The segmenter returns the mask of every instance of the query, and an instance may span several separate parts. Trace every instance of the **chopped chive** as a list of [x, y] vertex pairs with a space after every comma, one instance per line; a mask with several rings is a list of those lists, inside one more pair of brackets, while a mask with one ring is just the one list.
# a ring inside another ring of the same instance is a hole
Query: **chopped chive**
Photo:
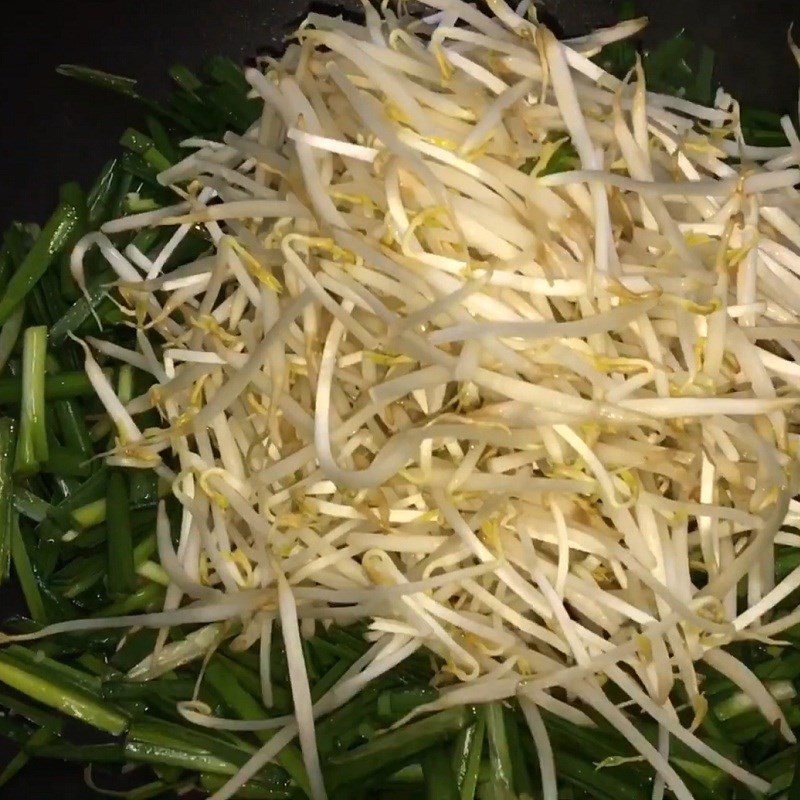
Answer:
[[5, 366], [17, 343], [22, 326], [25, 313], [25, 309], [23, 305], [19, 305], [11, 314], [7, 320], [0, 329], [0, 371]]
[[45, 670], [35, 661], [28, 662], [16, 660], [8, 651], [0, 652], [0, 680], [18, 691], [43, 703], [99, 729], [115, 735], [122, 733], [126, 727], [126, 720], [120, 713], [105, 704], [101, 703], [92, 695], [66, 683], [54, 680], [52, 675], [45, 676]]
[[60, 204], [48, 221], [19, 267], [10, 279], [0, 300], [0, 324], [5, 323], [17, 307], [31, 291], [57, 255], [70, 244], [79, 225], [85, 209], [85, 200], [80, 187], [75, 184], [68, 184], [62, 188]]
[[459, 800], [459, 794], [447, 750], [439, 745], [424, 752], [421, 758], [425, 784], [427, 800]]
[[0, 585], [8, 578], [11, 558], [12, 528], [14, 521], [15, 511], [13, 505], [13, 480], [12, 476], [15, 440], [15, 426], [14, 421], [8, 418], [1, 418], [0, 423]]
[[83, 528], [89, 528], [101, 523], [106, 519], [107, 507], [107, 503], [106, 498], [100, 498], [73, 510], [72, 513], [72, 520], [79, 526]]
[[119, 470], [113, 470], [109, 478], [106, 490], [107, 534], [107, 545], [108, 567], [107, 584], [109, 592], [112, 596], [126, 594], [132, 591], [136, 583], [131, 523], [131, 512], [126, 478]]
[[146, 123], [151, 136], [158, 151], [164, 155], [170, 163], [175, 163], [182, 158], [180, 151], [173, 143], [167, 130], [156, 117], [149, 115], [146, 119]]
[[128, 128], [123, 134], [120, 140], [120, 144], [127, 149], [141, 156], [145, 162], [158, 171], [161, 171], [171, 166], [171, 162], [157, 149], [152, 139], [134, 128]]
[[100, 87], [109, 89], [137, 100], [139, 96], [136, 90], [137, 80], [130, 78], [110, 73], [80, 65], [62, 64], [55, 69], [57, 73], [64, 76], [77, 79]]
[[481, 710], [481, 714], [485, 717], [490, 759], [493, 779], [504, 787], [509, 789], [513, 784], [513, 774], [511, 757], [508, 746], [503, 706], [498, 701], [484, 706]]
[[[91, 441], [83, 412], [74, 400], [60, 400], [53, 403], [64, 443], [67, 448], [79, 453], [87, 460], [93, 456], [93, 450]], [[47, 363], [47, 371], [50, 376], [61, 372], [58, 362], [54, 356], [48, 356]]]
[[60, 684], [63, 683], [79, 691], [95, 696], [99, 694], [100, 682], [94, 677], [81, 670], [46, 656], [41, 650], [30, 648], [17, 644], [10, 644], [5, 652], [17, 662], [32, 666], [34, 670]]
[[328, 775], [332, 787], [360, 781], [391, 766], [410, 760], [433, 745], [448, 741], [474, 720], [474, 713], [470, 707], [458, 707], [443, 711], [384, 734], [361, 746], [349, 751], [331, 756], [329, 760], [330, 768]]
[[18, 698], [4, 692], [0, 692], [0, 704], [14, 714], [23, 717], [37, 726], [54, 726], [60, 718], [46, 710], [40, 708], [29, 703], [25, 699]]
[[145, 699], [149, 696], [156, 694], [166, 699], [179, 700], [191, 696], [194, 690], [195, 681], [187, 679], [156, 679], [146, 682], [132, 680], [122, 677], [112, 677], [103, 681], [101, 689], [102, 695], [105, 699], [119, 701], [135, 699]]
[[205, 71], [212, 80], [222, 84], [226, 84], [236, 91], [237, 94], [246, 95], [251, 88], [244, 76], [242, 69], [234, 62], [230, 59], [223, 56], [212, 56], [205, 65]]
[[331, 757], [336, 753], [346, 750], [349, 745], [358, 740], [357, 726], [371, 710], [376, 702], [381, 690], [380, 686], [369, 686], [344, 705], [319, 722], [316, 729], [317, 744], [321, 755]]
[[27, 742], [32, 734], [36, 730], [28, 722], [12, 718], [6, 715], [0, 715], [0, 736], [16, 744], [23, 745]]
[[[70, 371], [52, 375], [46, 376], [44, 382], [44, 398], [50, 400], [56, 400], [93, 395], [94, 389], [84, 372]], [[16, 404], [21, 401], [23, 394], [23, 388], [22, 381], [17, 378], [0, 379], [0, 405]]]
[[14, 513], [11, 526], [11, 556], [16, 574], [31, 617], [36, 623], [47, 624], [48, 619], [37, 578], [35, 574], [28, 550], [21, 531], [17, 515]]
[[68, 448], [56, 445], [50, 447], [47, 460], [40, 465], [41, 471], [63, 477], [88, 477], [91, 473], [91, 466], [84, 454], [80, 452], [76, 452]]
[[789, 788], [788, 797], [800, 797], [800, 752], [798, 752], [794, 766], [792, 782]]
[[[237, 790], [235, 797], [239, 800], [287, 800], [296, 796], [289, 788], [271, 787], [263, 785], [256, 781], [250, 781]], [[225, 779], [217, 775], [211, 774], [201, 774], [200, 779], [200, 785], [207, 793], [212, 793], [220, 789], [225, 784]]]
[[123, 746], [117, 743], [109, 744], [79, 745], [63, 742], [64, 743], [34, 745], [27, 748], [31, 755], [46, 758], [77, 762], [86, 764], [91, 763], [121, 763], [125, 761]]
[[127, 128], [123, 133], [118, 143], [128, 149], [141, 155], [149, 148], [153, 146], [153, 141], [144, 134], [133, 128]]
[[149, 582], [131, 593], [120, 597], [110, 605], [99, 610], [97, 616], [105, 617], [126, 615], [138, 612], [143, 612], [154, 610], [163, 603], [165, 587], [157, 583]]
[[691, 97], [698, 102], [703, 103], [710, 103], [713, 97], [713, 85], [712, 85], [715, 56], [714, 51], [704, 45], [701, 50], [693, 88], [691, 92]]
[[47, 336], [47, 330], [43, 325], [26, 329], [23, 339], [23, 369], [21, 383], [21, 411], [18, 446], [16, 451], [14, 471], [19, 474], [29, 474], [38, 471], [40, 462], [46, 461], [48, 456], [48, 447], [45, 408], [45, 375]]
[[22, 750], [7, 764], [0, 774], [0, 788], [7, 783], [27, 764], [31, 756], [31, 750], [39, 746], [46, 745], [53, 741], [60, 733], [63, 726], [61, 722], [54, 726], [46, 725], [35, 731], [24, 745]]
[[[176, 747], [189, 752], [211, 754], [233, 765], [242, 765], [255, 750], [250, 744], [232, 735], [216, 731], [207, 731], [179, 723], [150, 717], [135, 721], [131, 724], [128, 736], [130, 740], [161, 746]], [[272, 769], [283, 774], [282, 770], [274, 767]]]
[[176, 83], [181, 88], [188, 92], [193, 92], [202, 86], [202, 82], [198, 79], [190, 69], [181, 64], [177, 64], [169, 67], [169, 73], [171, 77]]
[[[268, 715], [262, 705], [247, 691], [242, 686], [230, 672], [223, 667], [221, 663], [212, 659], [208, 665], [205, 676], [207, 681], [230, 711], [241, 719], [261, 719]], [[298, 785], [310, 796], [310, 786], [300, 753], [295, 745], [286, 745], [275, 759], [292, 777]], [[268, 741], [274, 732], [262, 731], [255, 734], [262, 741]], [[257, 690], [260, 695], [260, 684]]]
[[159, 764], [170, 766], [175, 766], [194, 771], [209, 773], [215, 773], [229, 776], [235, 774], [238, 768], [236, 764], [206, 752], [187, 749], [183, 748], [176, 744], [155, 744], [129, 739], [124, 743], [124, 760], [152, 765]]
[[53, 343], [61, 343], [69, 333], [73, 333], [89, 320], [94, 321], [92, 314], [96, 311], [107, 295], [107, 285], [114, 280], [114, 273], [110, 270], [106, 270], [88, 282], [85, 295], [78, 297], [59, 319], [55, 321], [50, 332]]
[[378, 699], [377, 708], [378, 718], [384, 721], [394, 721], [406, 715], [419, 706], [435, 700], [439, 694], [430, 687], [423, 687], [405, 687], [387, 690], [381, 693]]
[[483, 715], [479, 714], [474, 724], [462, 730], [456, 740], [454, 748], [454, 771], [459, 792], [459, 800], [474, 800], [477, 787], [479, 770], [482, 756], [485, 736], [485, 719]]
[[120, 171], [117, 159], [112, 159], [104, 165], [99, 176], [87, 194], [86, 201], [89, 227], [93, 229], [97, 227], [108, 218], [108, 207], [114, 193], [115, 188], [120, 176]]
[[352, 663], [349, 659], [343, 659], [337, 662], [313, 684], [311, 694], [312, 702], [319, 700], [345, 673]]
[[51, 505], [37, 496], [32, 492], [22, 487], [15, 487], [13, 494], [13, 506], [16, 511], [23, 516], [35, 522], [41, 522], [45, 520], [52, 509]]
[[533, 785], [522, 745], [521, 737], [517, 715], [511, 709], [505, 709], [505, 718], [507, 739], [512, 768], [513, 783], [512, 787], [519, 800], [533, 800], [535, 795]]

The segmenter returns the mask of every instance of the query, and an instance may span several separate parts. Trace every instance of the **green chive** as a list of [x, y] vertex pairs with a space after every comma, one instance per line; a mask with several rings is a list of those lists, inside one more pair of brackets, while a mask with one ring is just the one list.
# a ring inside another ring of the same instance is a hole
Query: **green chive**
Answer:
[[46, 362], [47, 330], [43, 325], [26, 329], [23, 339], [23, 367], [21, 387], [21, 413], [18, 446], [16, 452], [14, 471], [19, 474], [28, 474], [38, 471], [39, 463], [48, 460], [48, 447], [45, 410], [45, 370]]
[[454, 771], [459, 789], [460, 800], [474, 800], [477, 784], [485, 736], [485, 719], [483, 715], [478, 715], [476, 722], [461, 732], [457, 738], [454, 749]]
[[[230, 671], [225, 669], [220, 662], [212, 659], [209, 663], [205, 675], [207, 682], [233, 714], [242, 719], [261, 719], [268, 715], [266, 710], [253, 696], [243, 688]], [[286, 745], [275, 759], [292, 777], [298, 785], [310, 796], [310, 784], [298, 749], [293, 745]], [[268, 741], [275, 733], [264, 730], [255, 734], [262, 741]]]
[[61, 191], [61, 202], [44, 227], [17, 270], [9, 281], [0, 300], [0, 324], [5, 323], [18, 305], [22, 302], [38, 282], [58, 254], [70, 245], [85, 213], [85, 199], [78, 184], [66, 184]]
[[115, 735], [121, 734], [126, 729], [126, 720], [119, 712], [100, 702], [96, 698], [66, 683], [57, 681], [35, 662], [20, 661], [13, 657], [9, 651], [0, 652], [0, 680], [18, 691], [47, 705], [99, 729]]
[[131, 513], [127, 481], [122, 472], [115, 470], [110, 475], [106, 489], [108, 574], [107, 579], [108, 590], [112, 596], [130, 593], [136, 584], [131, 523]]
[[492, 770], [493, 780], [499, 783], [506, 788], [510, 788], [513, 784], [513, 775], [511, 757], [508, 746], [505, 723], [505, 717], [502, 704], [496, 702], [484, 706], [481, 710], [481, 714], [485, 717], [490, 759]]
[[13, 505], [13, 480], [12, 476], [15, 444], [15, 426], [14, 421], [8, 418], [1, 418], [0, 423], [0, 584], [8, 578], [10, 566], [12, 531], [15, 513]]
[[[256, 781], [250, 781], [238, 790], [234, 796], [238, 800], [288, 800], [297, 795], [292, 793], [291, 789], [265, 786]], [[225, 778], [212, 774], [201, 774], [200, 779], [200, 784], [203, 789], [210, 794], [220, 789], [226, 783]]]
[[[48, 400], [60, 400], [94, 395], [94, 390], [86, 374], [82, 371], [70, 371], [55, 375], [45, 376], [44, 381], [44, 398]], [[19, 404], [23, 397], [23, 381], [17, 378], [0, 379], [0, 405]], [[106, 371], [107, 376], [111, 371]]]
[[47, 745], [59, 735], [63, 726], [60, 721], [56, 726], [47, 725], [40, 728], [32, 734], [21, 750], [6, 766], [0, 774], [0, 787], [4, 786], [9, 781], [27, 764], [31, 756], [30, 750], [42, 745]]
[[459, 800], [459, 794], [447, 750], [439, 745], [424, 752], [421, 759], [426, 789], [427, 800]]
[[21, 531], [17, 515], [13, 514], [11, 529], [11, 556], [16, 574], [26, 602], [31, 617], [36, 623], [47, 624], [48, 619], [38, 581], [34, 571], [27, 545]]
[[412, 759], [421, 752], [434, 745], [448, 741], [474, 720], [474, 711], [468, 707], [458, 707], [443, 711], [384, 734], [361, 746], [347, 752], [333, 755], [330, 759], [329, 782], [332, 787], [361, 781], [371, 775]]
[[54, 744], [44, 744], [33, 746], [27, 748], [31, 755], [45, 758], [76, 762], [85, 764], [94, 763], [122, 763], [125, 759], [123, 745], [115, 743], [111, 744], [77, 745], [65, 742]]

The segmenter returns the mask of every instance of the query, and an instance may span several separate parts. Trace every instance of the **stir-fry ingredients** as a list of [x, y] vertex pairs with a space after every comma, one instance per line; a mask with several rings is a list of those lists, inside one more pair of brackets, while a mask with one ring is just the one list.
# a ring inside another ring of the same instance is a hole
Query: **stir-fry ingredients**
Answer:
[[[233, 797], [296, 739], [303, 762], [291, 767], [312, 799], [373, 773], [372, 759], [417, 747], [430, 797], [473, 796], [484, 736], [489, 738], [495, 774], [522, 797], [532, 785], [523, 754], [531, 742], [543, 798], [558, 798], [558, 731], [608, 726], [630, 754], [603, 767], [641, 761], [655, 771], [652, 796], [693, 800], [703, 767], [761, 793], [771, 780], [744, 767], [708, 726], [714, 679], [735, 690], [714, 720], [752, 710], [790, 744], [797, 724], [784, 710], [796, 692], [791, 680], [753, 670], [742, 653], [754, 645], [777, 649], [800, 620], [793, 594], [800, 586], [797, 453], [800, 392], [800, 139], [789, 117], [780, 120], [789, 146], [746, 144], [738, 104], [720, 89], [711, 105], [649, 91], [641, 62], [619, 79], [590, 58], [643, 26], [639, 19], [562, 43], [528, 9], [490, 0], [491, 15], [458, 0], [426, 0], [433, 11], [423, 18], [365, 4], [364, 24], [310, 13], [281, 57], [224, 77], [241, 88], [239, 119], [256, 109], [255, 120], [218, 138], [188, 137], [178, 154], [160, 123], [122, 138], [155, 189], [127, 196], [125, 209], [76, 242], [67, 267], [81, 294], [49, 334], [80, 341], [87, 381], [104, 408], [92, 431], [111, 469], [89, 494], [59, 510], [73, 538], [99, 522], [107, 525], [107, 588], [120, 610], [58, 621], [12, 639], [143, 626], [159, 632], [127, 673], [131, 681], [161, 680], [191, 662], [202, 664], [196, 680], [224, 690], [225, 672], [212, 655], [225, 643], [256, 654], [257, 693], [217, 711], [190, 690], [172, 695], [185, 721], [221, 732], [255, 732], [261, 742], [245, 759], [227, 753], [206, 786], [215, 800]], [[43, 327], [24, 331], [21, 387], [7, 389], [22, 404], [16, 457], [0, 447], [0, 514], [5, 513], [9, 472], [34, 473], [60, 457], [63, 470], [87, 463], [47, 437], [45, 398], [85, 394], [80, 376], [47, 366]], [[344, 708], [413, 653], [428, 654], [437, 691], [386, 717], [398, 729], [331, 760], [322, 718]], [[306, 643], [331, 625], [365, 624], [367, 648], [325, 681], [313, 674]], [[126, 468], [159, 475], [154, 537], [141, 539]], [[292, 703], [281, 716], [263, 716], [276, 700], [271, 652], [281, 639]], [[75, 702], [112, 734], [127, 728], [112, 708], [94, 708], [90, 689], [77, 687]], [[124, 606], [141, 575], [165, 586], [156, 611]], [[0, 679], [26, 693], [23, 648], [2, 654]], [[463, 731], [463, 773], [456, 788], [448, 752], [430, 747]], [[139, 733], [124, 747], [127, 761], [164, 742]], [[508, 723], [502, 702], [519, 704], [528, 732]], [[3, 334], [12, 323], [19, 298], [4, 299]], [[48, 612], [33, 579], [28, 589], [44, 623]], [[26, 545], [14, 530], [0, 545], [5, 553]], [[199, 89], [183, 71], [176, 76], [189, 94]], [[105, 335], [111, 324], [130, 330], [126, 339]], [[631, 721], [630, 713], [651, 719], [652, 732]], [[491, 704], [474, 722], [472, 705]], [[76, 336], [88, 321], [97, 333]]]

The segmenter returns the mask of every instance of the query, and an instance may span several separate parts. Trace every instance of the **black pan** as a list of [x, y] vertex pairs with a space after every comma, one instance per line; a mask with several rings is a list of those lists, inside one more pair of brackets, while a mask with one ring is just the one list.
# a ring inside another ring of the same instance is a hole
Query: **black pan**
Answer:
[[[135, 105], [55, 75], [58, 63], [81, 63], [139, 78], [146, 92], [164, 93], [167, 67], [176, 61], [197, 67], [207, 56], [220, 53], [241, 61], [264, 49], [274, 50], [308, 8], [308, 0], [86, 0], [62, 2], [56, 5], [18, 3], [3, 13], [0, 39], [0, 227], [15, 219], [42, 222], [53, 207], [59, 184], [71, 179], [89, 185], [105, 161], [117, 151], [116, 141], [124, 128], [139, 117]], [[731, 93], [750, 106], [796, 114], [798, 71], [785, 40], [790, 21], [800, 27], [800, 0], [637, 0], [636, 8], [652, 20], [644, 41], [658, 42], [685, 28], [691, 37], [716, 52], [716, 76]], [[38, 761], [0, 791], [0, 799], [49, 798], [56, 800], [84, 800], [93, 794], [86, 789], [80, 767]], [[559, 33], [578, 34], [619, 19], [619, 3], [608, 0], [544, 0], [536, 3]], [[21, 608], [16, 593], [11, 586], [0, 591], [0, 619]], [[17, 749], [0, 740], [0, 764], [4, 764]]]

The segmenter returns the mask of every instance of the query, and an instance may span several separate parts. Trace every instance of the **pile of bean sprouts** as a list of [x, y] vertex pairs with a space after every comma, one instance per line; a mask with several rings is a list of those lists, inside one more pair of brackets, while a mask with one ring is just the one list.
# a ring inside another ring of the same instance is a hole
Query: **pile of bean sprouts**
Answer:
[[[213, 798], [227, 798], [296, 735], [316, 798], [325, 798], [313, 722], [421, 647], [435, 655], [440, 699], [417, 711], [518, 697], [537, 746], [546, 800], [557, 798], [553, 756], [539, 709], [590, 726], [589, 709], [605, 717], [657, 771], [654, 796], [692, 797], [669, 762], [670, 734], [756, 791], [768, 784], [704, 744], [694, 733], [707, 708], [695, 663], [704, 662], [731, 680], [789, 741], [795, 740], [778, 704], [782, 687], [766, 686], [725, 647], [735, 641], [778, 642], [800, 613], [777, 614], [773, 608], [800, 586], [800, 567], [775, 585], [775, 547], [799, 547], [796, 467], [800, 365], [800, 140], [788, 117], [782, 121], [790, 147], [755, 147], [743, 143], [736, 102], [720, 89], [712, 108], [647, 91], [641, 65], [622, 82], [589, 60], [602, 46], [640, 30], [642, 19], [561, 42], [526, 9], [491, 0], [491, 16], [459, 0], [429, 0], [427, 18], [364, 4], [364, 24], [311, 13], [279, 60], [267, 58], [245, 75], [264, 112], [246, 135], [184, 142], [188, 156], [158, 176], [177, 195], [174, 206], [113, 220], [78, 244], [72, 259], [73, 276], [84, 287], [83, 255], [96, 246], [120, 278], [110, 291], [136, 330], [136, 351], [98, 339], [86, 340], [86, 369], [118, 433], [110, 463], [159, 471], [184, 509], [179, 533], [161, 506], [158, 523], [159, 559], [170, 581], [163, 613], [64, 624], [46, 630], [145, 625], [162, 629], [154, 654], [130, 673], [145, 680], [210, 652], [234, 630], [236, 647], [260, 649], [264, 703], [272, 705], [268, 654], [273, 630], [285, 640], [295, 712], [289, 717], [245, 723], [216, 718], [197, 700], [180, 705], [187, 719], [216, 729], [276, 729], [276, 734]], [[313, 706], [300, 641], [319, 625], [367, 621], [371, 649]], [[151, 391], [124, 404], [99, 366], [125, 362], [153, 376]], [[175, 231], [155, 260], [115, 244], [115, 234], [158, 226]], [[191, 229], [204, 229], [214, 249], [192, 263], [164, 272], [170, 254]], [[659, 746], [652, 746], [605, 691], [609, 686], [660, 726]], [[554, 174], [547, 165], [568, 139], [578, 156], [574, 168]], [[672, 689], [680, 683], [695, 719], [684, 727]], [[170, 625], [199, 625], [186, 639], [169, 641]], [[162, 425], [144, 429], [136, 419], [156, 408]]]

